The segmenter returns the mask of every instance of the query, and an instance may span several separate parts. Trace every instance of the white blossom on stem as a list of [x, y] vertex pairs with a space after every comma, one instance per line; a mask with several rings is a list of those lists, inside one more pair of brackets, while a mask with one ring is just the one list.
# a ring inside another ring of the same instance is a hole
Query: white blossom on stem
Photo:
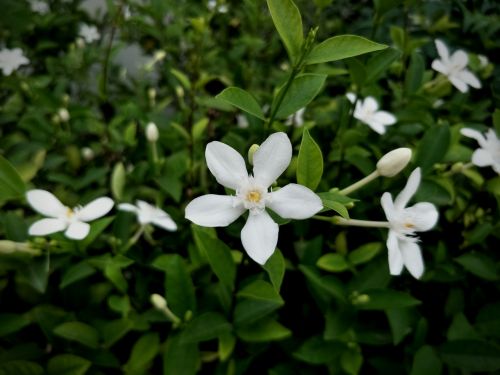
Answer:
[[364, 100], [360, 99], [356, 102], [356, 95], [352, 93], [347, 93], [346, 95], [349, 101], [356, 104], [353, 115], [355, 118], [368, 125], [371, 129], [380, 134], [384, 134], [386, 131], [386, 127], [394, 124], [398, 121], [395, 116], [387, 111], [379, 110], [379, 106], [376, 100], [370, 96], [366, 97]]
[[481, 84], [477, 77], [466, 68], [468, 64], [468, 56], [466, 52], [462, 50], [456, 50], [451, 56], [447, 47], [442, 41], [436, 39], [435, 44], [440, 58], [433, 61], [431, 67], [436, 71], [445, 75], [448, 79], [457, 89], [463, 93], [467, 92], [470, 86], [477, 89], [481, 88]]
[[475, 139], [479, 144], [479, 148], [475, 150], [472, 156], [472, 163], [475, 165], [480, 167], [491, 166], [496, 173], [500, 174], [500, 140], [497, 136], [494, 130], [490, 128], [485, 135], [476, 130], [469, 128], [461, 128], [461, 135]]
[[74, 208], [70, 208], [64, 205], [51, 193], [44, 190], [37, 189], [28, 191], [26, 195], [28, 202], [36, 212], [48, 217], [37, 221], [31, 225], [28, 231], [30, 235], [37, 236], [42, 236], [62, 231], [64, 231], [65, 236], [71, 239], [80, 240], [85, 238], [89, 234], [90, 226], [87, 222], [97, 219], [107, 214], [112, 208], [114, 204], [113, 200], [107, 197], [98, 198], [83, 206], [78, 206]]
[[177, 230], [177, 225], [171, 218], [169, 214], [159, 208], [149, 204], [146, 202], [141, 200], [137, 200], [135, 205], [127, 203], [123, 203], [118, 205], [118, 209], [121, 210], [134, 213], [137, 215], [138, 222], [143, 226], [149, 224], [151, 224], [160, 227], [169, 231], [173, 231]]
[[235, 196], [209, 194], [197, 198], [188, 204], [185, 210], [185, 217], [198, 225], [209, 227], [223, 227], [232, 223], [248, 209], [249, 214], [246, 223], [241, 232], [241, 240], [244, 248], [250, 257], [259, 264], [264, 264], [273, 253], [277, 244], [279, 228], [267, 212], [265, 208], [269, 208], [282, 217], [292, 219], [307, 219], [322, 209], [322, 203], [320, 198], [308, 188], [298, 184], [289, 184], [276, 191], [269, 191], [269, 187], [286, 169], [290, 163], [292, 156], [292, 145], [285, 133], [279, 132], [271, 135], [263, 142], [253, 156], [253, 175], [248, 174], [244, 159], [236, 150], [221, 142], [212, 142], [207, 145], [205, 155], [208, 168], [220, 184], [236, 192]]
[[158, 128], [155, 123], [151, 122], [149, 122], [146, 127], [145, 133], [146, 137], [149, 142], [157, 142], [159, 138], [159, 132]]
[[416, 168], [411, 174], [405, 187], [398, 195], [393, 202], [391, 193], [385, 192], [382, 196], [381, 203], [390, 227], [387, 241], [389, 268], [392, 275], [400, 275], [405, 266], [413, 277], [420, 278], [424, 271], [424, 265], [420, 247], [416, 236], [416, 232], [428, 231], [436, 225], [438, 218], [438, 212], [435, 206], [428, 202], [424, 202], [418, 203], [410, 207], [406, 207], [408, 203], [417, 190], [421, 180], [421, 173], [420, 168]]
[[12, 49], [5, 48], [0, 50], [0, 68], [4, 75], [8, 76], [14, 71], [18, 69], [21, 65], [25, 65], [29, 63], [29, 60], [24, 56], [23, 52], [20, 48], [16, 48]]
[[36, 13], [42, 14], [43, 15], [49, 13], [50, 9], [48, 5], [45, 1], [41, 0], [31, 0], [30, 3], [31, 10]]
[[80, 27], [79, 32], [79, 36], [87, 43], [91, 43], [100, 39], [100, 34], [96, 26], [90, 25], [92, 26], [90, 26], [86, 24], [81, 24]]

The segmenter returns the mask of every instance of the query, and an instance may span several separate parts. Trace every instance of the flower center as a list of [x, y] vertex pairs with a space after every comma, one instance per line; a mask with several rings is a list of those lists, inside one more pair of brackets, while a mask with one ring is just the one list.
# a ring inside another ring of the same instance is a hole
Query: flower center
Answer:
[[74, 215], [74, 211], [70, 208], [68, 206], [66, 213], [66, 217], [69, 219], [71, 219]]
[[255, 190], [252, 190], [248, 192], [245, 199], [251, 202], [256, 203], [260, 202], [261, 198], [261, 194], [259, 191]]
[[247, 180], [246, 178], [237, 189], [234, 204], [237, 205], [242, 205], [252, 213], [256, 213], [260, 212], [265, 209], [266, 202], [270, 201], [269, 200], [269, 196], [266, 188], [262, 186], [255, 180], [253, 176], [249, 176]]

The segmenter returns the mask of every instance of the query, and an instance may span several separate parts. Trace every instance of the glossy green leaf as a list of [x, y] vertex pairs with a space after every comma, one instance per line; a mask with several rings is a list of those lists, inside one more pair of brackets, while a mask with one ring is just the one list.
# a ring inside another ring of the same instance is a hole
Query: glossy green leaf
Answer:
[[40, 365], [36, 363], [31, 361], [21, 360], [14, 360], [4, 363], [0, 363], [0, 375], [44, 375], [45, 373], [44, 369]]
[[160, 348], [160, 342], [158, 333], [147, 333], [142, 336], [137, 340], [132, 349], [129, 359], [124, 367], [126, 373], [131, 373], [135, 374], [140, 373], [145, 373], [150, 364], [159, 352]]
[[442, 363], [435, 351], [431, 346], [425, 345], [420, 348], [415, 354], [411, 371], [409, 375], [440, 375], [442, 372]]
[[75, 341], [91, 348], [97, 348], [99, 338], [97, 330], [93, 327], [87, 324], [81, 322], [74, 321], [61, 324], [56, 327], [53, 332], [57, 335], [61, 337], [71, 341]]
[[0, 337], [8, 335], [16, 332], [22, 329], [31, 323], [29, 319], [23, 315], [19, 314], [3, 313], [0, 316]]
[[461, 265], [469, 272], [485, 280], [494, 281], [498, 279], [498, 273], [495, 264], [494, 260], [486, 255], [479, 253], [475, 253], [471, 252], [460, 256], [460, 257], [455, 258], [455, 261]]
[[3, 201], [16, 198], [20, 198], [23, 196], [26, 189], [25, 185], [23, 181], [16, 170], [9, 161], [0, 155], [0, 201]]
[[416, 164], [422, 168], [424, 173], [430, 170], [434, 164], [440, 162], [444, 157], [448, 149], [450, 142], [450, 136], [451, 138], [449, 127], [443, 125], [441, 126], [436, 126], [429, 129], [421, 140], [417, 151]]
[[182, 339], [182, 343], [191, 343], [210, 340], [214, 339], [220, 336], [220, 335], [228, 333], [231, 329], [231, 325], [223, 315], [215, 312], [208, 312], [194, 318], [186, 327], [183, 333]]
[[344, 256], [340, 254], [336, 253], [330, 253], [324, 255], [319, 258], [317, 262], [317, 266], [321, 269], [331, 272], [342, 272], [350, 268]]
[[254, 116], [260, 119], [264, 120], [264, 115], [261, 106], [257, 101], [251, 94], [244, 90], [236, 87], [228, 87], [216, 96], [216, 98], [224, 101]]
[[272, 285], [262, 280], [257, 280], [244, 288], [237, 293], [239, 300], [235, 308], [234, 317], [234, 323], [239, 326], [251, 323], [283, 306], [284, 302], [280, 295], [276, 291]]
[[401, 55], [401, 52], [392, 48], [388, 48], [385, 50], [371, 56], [366, 65], [366, 83], [373, 82], [377, 80], [388, 70], [392, 63], [398, 59]]
[[411, 56], [408, 69], [406, 75], [404, 84], [405, 94], [409, 95], [413, 94], [418, 91], [422, 84], [425, 67], [424, 61], [420, 53], [415, 51]]
[[237, 334], [243, 341], [252, 342], [262, 342], [275, 341], [282, 340], [291, 336], [292, 332], [287, 328], [278, 322], [272, 319], [267, 319], [265, 318], [252, 324], [243, 327], [237, 330]]
[[274, 24], [284, 44], [292, 63], [296, 63], [301, 54], [302, 46], [304, 38], [303, 35], [302, 18], [299, 10], [292, 0], [267, 0], [267, 4]]
[[59, 287], [62, 289], [73, 283], [81, 280], [90, 276], [96, 272], [95, 268], [91, 266], [85, 261], [82, 261], [66, 269], [66, 271], [63, 275]]
[[368, 53], [380, 50], [387, 48], [387, 46], [356, 35], [340, 35], [329, 38], [314, 47], [309, 54], [306, 60], [306, 64], [315, 64], [335, 61]]
[[365, 292], [369, 297], [367, 302], [355, 306], [360, 309], [371, 310], [382, 310], [395, 309], [414, 306], [420, 304], [420, 301], [416, 299], [409, 294], [402, 292], [393, 290], [385, 289], [373, 289]]
[[266, 271], [272, 284], [278, 293], [279, 293], [283, 280], [285, 273], [285, 260], [280, 250], [276, 249], [271, 257], [267, 261], [263, 267]]
[[308, 130], [304, 129], [298, 157], [296, 175], [298, 183], [307, 187], [314, 191], [320, 183], [323, 172], [323, 158], [321, 150], [318, 145], [311, 136]]
[[197, 372], [200, 365], [200, 355], [197, 343], [185, 343], [182, 339], [182, 334], [171, 334], [168, 338], [166, 344], [163, 357], [163, 375], [195, 375]]
[[62, 354], [54, 357], [50, 359], [48, 363], [47, 368], [48, 375], [81, 375], [85, 374], [91, 365], [90, 361], [84, 358], [71, 354]]
[[341, 354], [340, 361], [342, 369], [348, 374], [353, 375], [357, 375], [359, 372], [363, 363], [363, 357], [359, 350], [354, 349], [350, 349], [345, 351]]
[[[305, 74], [299, 75], [294, 79], [286, 92], [276, 113], [276, 118], [285, 118], [293, 114], [300, 109], [307, 106], [319, 93], [323, 86], [327, 76], [322, 74], [317, 74], [307, 73]], [[282, 91], [286, 87], [281, 87], [277, 94], [275, 99], [280, 97]], [[273, 102], [273, 109], [277, 104]]]
[[126, 176], [125, 168], [123, 163], [119, 162], [119, 163], [115, 164], [111, 177], [111, 191], [114, 199], [118, 200], [122, 200], [123, 196], [123, 191], [125, 186]]
[[379, 254], [383, 248], [382, 244], [379, 242], [374, 242], [370, 243], [367, 243], [352, 251], [347, 255], [349, 261], [355, 265], [363, 264], [369, 261]]
[[302, 344], [293, 354], [294, 357], [304, 362], [317, 365], [331, 362], [340, 357], [341, 353], [346, 349], [345, 343], [324, 341], [320, 336], [313, 336]]
[[452, 367], [467, 371], [473, 371], [492, 372], [500, 369], [500, 350], [497, 346], [484, 341], [474, 340], [456, 340], [450, 341], [440, 346], [439, 352], [443, 361]]

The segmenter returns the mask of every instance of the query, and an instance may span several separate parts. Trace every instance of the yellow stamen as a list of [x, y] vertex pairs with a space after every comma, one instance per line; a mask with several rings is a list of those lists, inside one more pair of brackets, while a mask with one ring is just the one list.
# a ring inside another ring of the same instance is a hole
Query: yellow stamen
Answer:
[[261, 196], [260, 192], [256, 191], [250, 191], [249, 193], [248, 191], [246, 198], [248, 201], [256, 203], [260, 201], [261, 200]]
[[404, 224], [405, 228], [410, 229], [416, 228], [415, 227], [415, 225], [411, 223], [406, 223]]
[[67, 208], [66, 216], [69, 218], [71, 218], [74, 214], [73, 210], [71, 208]]

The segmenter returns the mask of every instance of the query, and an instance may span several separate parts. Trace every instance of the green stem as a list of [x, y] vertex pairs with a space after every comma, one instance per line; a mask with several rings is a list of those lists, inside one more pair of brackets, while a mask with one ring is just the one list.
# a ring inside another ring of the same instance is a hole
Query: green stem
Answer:
[[125, 247], [124, 251], [126, 251], [131, 247], [139, 240], [140, 236], [144, 233], [145, 227], [145, 225], [141, 225], [135, 233], [130, 239], [127, 243]]
[[348, 195], [351, 193], [367, 184], [380, 176], [379, 172], [376, 170], [367, 176], [351, 185], [341, 190], [339, 193], [344, 195]]
[[346, 219], [339, 216], [336, 216], [332, 218], [332, 223], [337, 225], [346, 226], [370, 227], [381, 228], [390, 228], [390, 223], [385, 221], [370, 221], [366, 220]]

